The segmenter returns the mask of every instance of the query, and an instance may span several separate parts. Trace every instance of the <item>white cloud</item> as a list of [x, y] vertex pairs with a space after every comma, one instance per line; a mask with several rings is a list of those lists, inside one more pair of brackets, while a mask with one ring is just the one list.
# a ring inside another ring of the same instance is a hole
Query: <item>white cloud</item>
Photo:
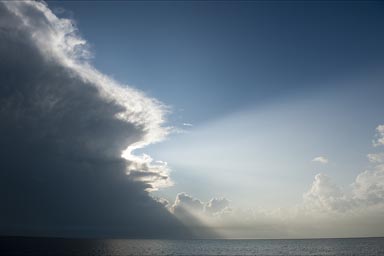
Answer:
[[375, 147], [384, 145], [384, 125], [378, 125], [376, 128], [376, 132], [375, 137], [373, 141], [373, 144]]
[[213, 198], [206, 203], [205, 205], [205, 209], [204, 209], [206, 213], [214, 215], [220, 214], [222, 212], [228, 209], [229, 209], [229, 205], [230, 203], [226, 198], [220, 197], [222, 198]]
[[307, 209], [326, 212], [359, 212], [370, 211], [373, 209], [380, 209], [384, 210], [384, 165], [382, 164], [384, 160], [384, 152], [379, 152], [381, 153], [369, 154], [367, 156], [370, 162], [376, 164], [372, 169], [361, 172], [356, 178], [349, 188], [343, 189], [334, 184], [330, 178], [323, 174], [317, 174], [313, 183], [309, 191], [304, 194], [304, 204]]
[[319, 156], [312, 159], [313, 162], [317, 162], [322, 164], [326, 164], [330, 161], [325, 157], [323, 156]]
[[171, 211], [177, 215], [178, 214], [182, 212], [187, 211], [193, 213], [199, 213], [203, 211], [204, 207], [204, 203], [200, 201], [200, 200], [193, 197], [184, 192], [177, 194], [174, 204], [171, 207]]
[[[323, 174], [317, 174], [313, 183], [309, 191], [304, 194], [304, 204], [308, 209], [325, 211], [326, 212], [360, 212], [369, 211], [373, 209], [379, 209], [384, 210], [384, 152], [367, 154], [367, 156], [370, 162], [376, 165], [369, 170], [365, 170], [359, 174], [349, 188], [344, 190], [333, 183], [329, 177]], [[375, 147], [384, 143], [384, 125], [379, 125], [376, 129], [376, 133], [374, 143]], [[313, 161], [317, 160], [320, 162], [327, 159], [321, 159], [324, 157], [316, 157]]]
[[370, 162], [375, 163], [384, 163], [384, 152], [380, 152], [382, 153], [372, 153], [367, 155], [368, 158]]
[[327, 175], [320, 173], [315, 176], [315, 179], [310, 188], [303, 196], [305, 205], [309, 210], [313, 210], [317, 211], [319, 210], [323, 211], [342, 210], [346, 207], [347, 201], [342, 191], [339, 187], [335, 185]]
[[323, 174], [317, 174], [314, 181], [309, 190], [304, 195], [303, 207], [308, 213], [339, 214], [362, 214], [367, 213], [366, 214], [377, 211], [384, 211], [384, 165], [376, 165], [372, 170], [367, 170], [359, 174], [351, 185], [347, 188], [343, 189], [332, 182], [332, 180], [327, 176]]
[[200, 200], [191, 196], [184, 192], [177, 194], [175, 201], [171, 207], [170, 206], [170, 211], [174, 213], [178, 217], [181, 219], [189, 218], [191, 214], [198, 219], [205, 219], [218, 216], [226, 211], [230, 211], [229, 202], [227, 199], [222, 197], [220, 198], [213, 198], [207, 202], [203, 202]]
[[356, 202], [362, 207], [374, 205], [379, 205], [384, 206], [384, 165], [381, 164], [377, 166], [372, 170], [367, 170], [359, 174], [356, 179], [353, 185], [353, 191], [355, 199], [359, 201]]
[[[218, 231], [225, 237], [274, 238], [279, 237], [284, 238], [307, 237], [346, 236], [360, 236], [373, 235], [382, 236], [384, 228], [384, 167], [383, 160], [384, 152], [368, 155], [369, 160], [376, 165], [370, 169], [360, 173], [348, 187], [339, 187], [328, 175], [321, 173], [317, 174], [309, 188], [303, 195], [303, 200], [299, 203], [286, 208], [270, 209], [247, 209], [230, 207], [228, 199], [222, 198], [215, 198], [205, 203], [195, 198], [188, 196], [188, 202], [198, 202], [198, 207], [185, 208], [190, 210], [207, 225]], [[194, 220], [183, 218], [185, 211], [174, 214], [187, 221], [188, 225], [194, 225]], [[317, 157], [317, 161], [324, 163], [325, 157]], [[176, 199], [175, 205], [182, 205]]]

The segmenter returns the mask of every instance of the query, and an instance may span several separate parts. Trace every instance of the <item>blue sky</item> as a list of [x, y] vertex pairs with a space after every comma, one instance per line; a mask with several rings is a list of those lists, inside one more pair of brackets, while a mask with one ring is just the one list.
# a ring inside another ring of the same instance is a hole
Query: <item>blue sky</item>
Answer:
[[[96, 68], [117, 80], [140, 90], [170, 106], [167, 124], [185, 132], [172, 134], [165, 141], [139, 150], [150, 155], [156, 160], [166, 161], [172, 170], [173, 186], [154, 192], [172, 202], [178, 193], [185, 192], [205, 202], [214, 197], [224, 197], [230, 200], [233, 207], [276, 209], [300, 204], [306, 191], [309, 198], [333, 199], [338, 197], [328, 195], [333, 188], [318, 172], [328, 176], [347, 193], [339, 198], [347, 198], [356, 179], [364, 170], [375, 167], [367, 158], [367, 154], [381, 151], [371, 145], [377, 127], [384, 122], [384, 78], [382, 74], [384, 66], [384, 15], [384, 5], [380, 2], [337, 1], [333, 2], [237, 1], [122, 1], [69, 2], [48, 1], [49, 5], [59, 17], [69, 17], [75, 20], [81, 35], [87, 40], [94, 55], [92, 62]], [[328, 163], [321, 163], [311, 160], [320, 156], [328, 159]], [[327, 196], [316, 194], [326, 190]]]
[[160, 1], [122, 1], [110, 2], [106, 1], [94, 2], [90, 5], [88, 1], [78, 2], [48, 2], [53, 9], [61, 7], [69, 11], [60, 16], [70, 16], [75, 19], [82, 35], [88, 40], [95, 55], [94, 63], [96, 67], [120, 81], [130, 84], [173, 107], [173, 113], [169, 118], [177, 124], [185, 122], [192, 123], [201, 123], [237, 110], [271, 101], [275, 101], [333, 89], [339, 86], [333, 82], [344, 79], [351, 79], [351, 75], [379, 72], [384, 63], [384, 36], [382, 32], [384, 21], [382, 16], [383, 6], [379, 1], [366, 4], [359, 2], [336, 3], [268, 2], [202, 1], [197, 2], [189, 1], [174, 2]]

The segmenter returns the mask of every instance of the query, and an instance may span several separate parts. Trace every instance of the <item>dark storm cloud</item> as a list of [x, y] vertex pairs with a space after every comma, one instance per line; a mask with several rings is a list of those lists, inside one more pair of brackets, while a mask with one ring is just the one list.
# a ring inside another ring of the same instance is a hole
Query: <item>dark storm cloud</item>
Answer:
[[[162, 127], [164, 109], [161, 104], [128, 87], [123, 88], [93, 68], [85, 59], [88, 55], [84, 40], [77, 36], [72, 21], [58, 18], [41, 2], [0, 2], [0, 193], [0, 235], [98, 236], [153, 237], [175, 237], [188, 236], [188, 232], [161, 204], [150, 197], [147, 191], [169, 184], [166, 165], [153, 163], [150, 158], [134, 156], [132, 150], [160, 140], [168, 131]], [[121, 155], [125, 149], [125, 159]]]

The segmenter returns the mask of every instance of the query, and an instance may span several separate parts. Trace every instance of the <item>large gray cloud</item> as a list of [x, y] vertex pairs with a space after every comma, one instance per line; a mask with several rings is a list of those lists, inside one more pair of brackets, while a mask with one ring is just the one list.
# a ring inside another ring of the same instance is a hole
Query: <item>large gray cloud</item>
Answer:
[[170, 184], [166, 165], [152, 162], [149, 157], [134, 156], [133, 150], [160, 140], [167, 134], [167, 129], [162, 127], [164, 112], [162, 104], [127, 86], [123, 87], [93, 68], [86, 59], [89, 54], [84, 40], [78, 36], [73, 21], [56, 17], [44, 3], [31, 1], [0, 2], [0, 203], [0, 234], [15, 235], [97, 236], [154, 237], [188, 236], [189, 232], [161, 204], [150, 197], [148, 191]]

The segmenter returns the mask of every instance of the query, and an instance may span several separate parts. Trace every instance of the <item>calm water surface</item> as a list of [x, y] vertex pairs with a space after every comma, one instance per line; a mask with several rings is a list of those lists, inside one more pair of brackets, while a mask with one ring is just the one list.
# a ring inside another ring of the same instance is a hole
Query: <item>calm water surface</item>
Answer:
[[361, 255], [380, 256], [384, 255], [384, 238], [364, 238], [342, 239], [317, 239], [295, 240], [85, 240], [30, 238], [0, 238], [0, 255], [96, 255], [94, 256], [114, 255], [120, 256], [127, 255], [331, 255], [344, 256]]

